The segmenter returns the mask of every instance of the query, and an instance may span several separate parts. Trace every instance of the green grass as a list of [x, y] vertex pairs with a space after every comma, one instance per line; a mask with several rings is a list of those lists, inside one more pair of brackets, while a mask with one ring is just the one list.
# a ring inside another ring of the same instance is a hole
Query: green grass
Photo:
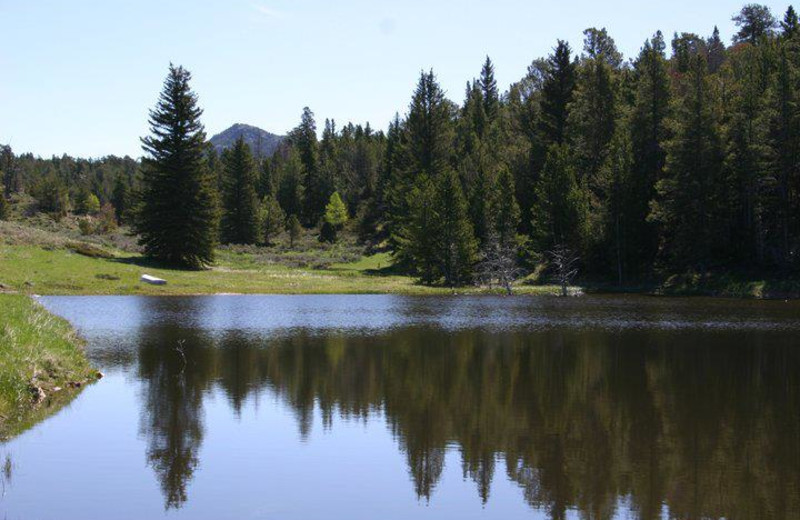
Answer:
[[[357, 245], [352, 235], [338, 244], [321, 244], [310, 231], [292, 248], [284, 239], [271, 248], [245, 246], [225, 247], [217, 250], [217, 262], [211, 269], [200, 271], [180, 270], [152, 264], [134, 251], [121, 249], [100, 237], [76, 238], [68, 233], [45, 229], [21, 222], [7, 223], [0, 222], [0, 282], [7, 290], [46, 295], [101, 294], [121, 294], [176, 295], [229, 293], [252, 294], [364, 294], [383, 293], [420, 295], [433, 294], [476, 294], [503, 291], [474, 287], [453, 289], [420, 285], [413, 277], [396, 274], [391, 270], [392, 258], [388, 253], [365, 255], [364, 247]], [[517, 292], [529, 294], [554, 294], [558, 290], [549, 286], [519, 285]], [[139, 282], [144, 273], [167, 280], [167, 286], [154, 286]]]
[[[66, 321], [52, 315], [30, 298], [22, 295], [0, 294], [0, 439], [17, 434], [56, 411], [74, 397], [79, 387], [96, 379], [97, 374], [90, 366], [84, 354], [82, 341]], [[35, 396], [43, 391], [43, 401]]]

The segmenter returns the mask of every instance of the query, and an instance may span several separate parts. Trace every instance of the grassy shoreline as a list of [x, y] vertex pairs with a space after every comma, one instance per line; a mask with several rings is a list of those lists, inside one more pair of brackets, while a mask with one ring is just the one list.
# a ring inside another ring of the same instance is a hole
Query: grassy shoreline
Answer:
[[54, 413], [74, 398], [83, 386], [97, 379], [98, 373], [90, 365], [83, 351], [83, 342], [68, 322], [51, 314], [27, 295], [0, 294], [0, 387], [0, 440], [16, 435]]
[[[75, 223], [45, 221], [0, 222], [0, 291], [52, 295], [161, 295], [250, 294], [394, 294], [405, 295], [504, 294], [502, 289], [470, 286], [455, 288], [420, 285], [413, 277], [396, 273], [391, 267], [392, 259], [388, 253], [369, 254], [351, 236], [337, 244], [319, 244], [313, 232], [308, 232], [294, 248], [284, 242], [270, 248], [243, 246], [218, 249], [216, 266], [204, 271], [181, 270], [153, 264], [137, 254], [133, 240], [122, 232], [109, 236], [81, 236], [75, 229]], [[596, 293], [632, 293], [659, 296], [701, 296], [767, 299], [800, 299], [800, 280], [792, 278], [765, 278], [758, 273], [742, 274], [664, 276], [660, 279], [622, 286], [602, 281], [583, 281], [579, 290]], [[557, 286], [517, 283], [514, 294], [553, 295], [560, 292]], [[139, 280], [144, 273], [168, 280], [165, 286], [148, 285]]]

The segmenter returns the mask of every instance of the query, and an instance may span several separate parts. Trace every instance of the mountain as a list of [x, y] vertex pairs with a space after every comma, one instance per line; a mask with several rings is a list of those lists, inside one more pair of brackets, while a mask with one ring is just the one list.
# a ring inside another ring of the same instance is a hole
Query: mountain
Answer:
[[254, 155], [258, 157], [266, 157], [271, 156], [285, 138], [285, 136], [276, 135], [256, 127], [244, 124], [238, 123], [221, 132], [211, 137], [210, 142], [219, 154], [225, 149], [233, 146], [236, 140], [241, 136], [250, 147]]

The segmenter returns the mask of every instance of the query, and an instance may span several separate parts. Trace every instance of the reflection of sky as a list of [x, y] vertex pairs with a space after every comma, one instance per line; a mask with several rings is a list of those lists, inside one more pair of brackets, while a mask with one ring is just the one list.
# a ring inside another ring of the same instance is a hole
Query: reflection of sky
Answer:
[[182, 508], [165, 513], [163, 496], [151, 469], [143, 461], [147, 443], [139, 434], [138, 402], [136, 385], [130, 385], [122, 375], [111, 375], [84, 391], [68, 409], [0, 448], [0, 453], [12, 453], [15, 467], [13, 480], [0, 504], [8, 518], [77, 519], [139, 519], [164, 517], [205, 519], [250, 518], [315, 519], [332, 517], [332, 512], [348, 511], [347, 518], [536, 518], [515, 484], [496, 478], [489, 502], [483, 508], [473, 482], [462, 478], [460, 456], [456, 448], [450, 449], [442, 478], [430, 503], [417, 499], [409, 479], [406, 460], [382, 419], [376, 414], [368, 421], [335, 419], [332, 428], [324, 430], [319, 412], [314, 413], [315, 426], [304, 441], [300, 441], [295, 413], [268, 392], [249, 398], [237, 417], [221, 390], [214, 391], [204, 402], [204, 422], [208, 427], [199, 452], [200, 465], [188, 487], [188, 500]]

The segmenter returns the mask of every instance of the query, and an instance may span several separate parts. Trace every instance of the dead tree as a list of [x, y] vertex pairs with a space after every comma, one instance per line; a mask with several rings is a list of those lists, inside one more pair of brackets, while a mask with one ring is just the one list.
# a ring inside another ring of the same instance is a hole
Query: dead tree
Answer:
[[555, 279], [561, 287], [562, 296], [568, 296], [568, 288], [578, 272], [577, 265], [579, 258], [574, 252], [563, 244], [559, 244], [547, 253], [553, 267]]
[[481, 259], [476, 267], [476, 279], [480, 284], [484, 284], [490, 287], [497, 285], [504, 288], [509, 296], [513, 294], [513, 282], [524, 275], [524, 270], [517, 265], [517, 248], [512, 244], [501, 245], [497, 240], [490, 237], [486, 245], [481, 252]]

